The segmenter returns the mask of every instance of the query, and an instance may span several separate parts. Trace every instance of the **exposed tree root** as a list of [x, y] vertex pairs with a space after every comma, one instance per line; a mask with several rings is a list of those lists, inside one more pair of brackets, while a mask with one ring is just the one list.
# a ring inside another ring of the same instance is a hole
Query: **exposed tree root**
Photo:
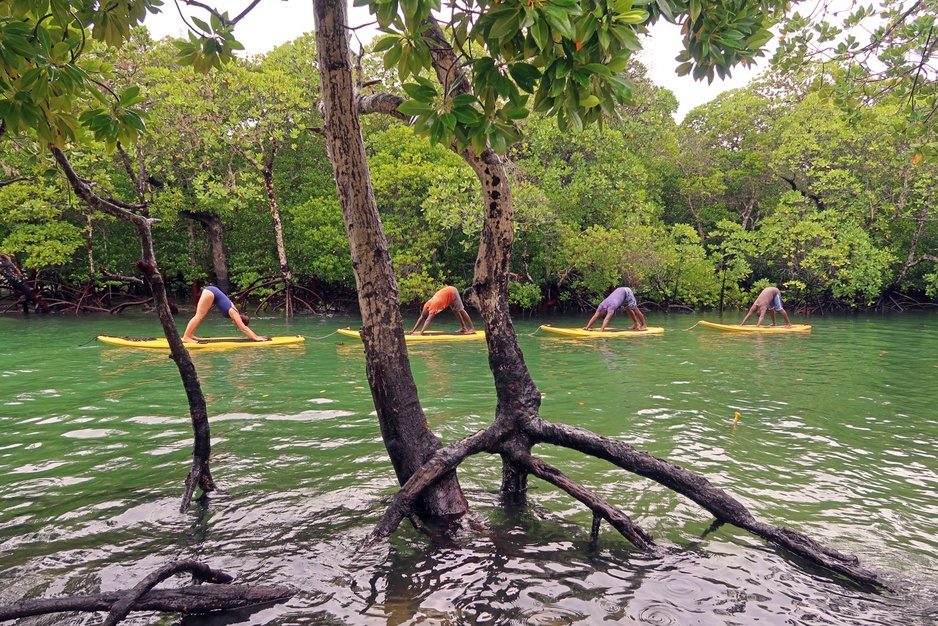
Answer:
[[528, 472], [562, 489], [582, 503], [594, 513], [591, 535], [596, 538], [599, 520], [604, 519], [638, 548], [655, 556], [667, 551], [656, 544], [650, 534], [636, 526], [629, 517], [557, 469], [519, 448], [513, 440], [530, 438], [532, 442], [562, 446], [605, 460], [616, 466], [655, 481], [690, 499], [711, 513], [719, 523], [729, 523], [752, 533], [813, 563], [855, 582], [882, 588], [888, 588], [873, 572], [861, 566], [856, 556], [843, 554], [789, 528], [775, 526], [757, 520], [743, 504], [721, 489], [715, 487], [705, 478], [677, 465], [637, 450], [629, 444], [597, 435], [585, 429], [548, 422], [536, 416], [526, 421], [513, 436], [505, 437], [506, 430], [497, 423], [486, 429], [441, 449], [404, 484], [370, 536], [369, 544], [389, 537], [404, 518], [413, 516], [413, 505], [422, 490], [456, 469], [463, 460], [478, 452], [499, 453]]
[[597, 535], [599, 520], [604, 519], [639, 549], [655, 555], [663, 555], [666, 551], [655, 543], [651, 535], [635, 525], [629, 517], [557, 469], [543, 461], [523, 452], [516, 452], [511, 460], [525, 467], [532, 474], [562, 489], [582, 503], [594, 513], [594, 519], [592, 535]]
[[[166, 566], [150, 574], [139, 583], [133, 589], [70, 597], [30, 600], [7, 606], [0, 606], [0, 622], [24, 617], [54, 613], [80, 611], [90, 612], [110, 611], [103, 626], [112, 626], [120, 622], [132, 611], [155, 611], [194, 614], [236, 609], [282, 601], [293, 596], [294, 590], [285, 586], [259, 586], [227, 584], [234, 579], [229, 575], [194, 561], [180, 561]], [[152, 590], [155, 585], [173, 575], [181, 572], [191, 572], [196, 580], [222, 584], [208, 584], [165, 590]]]

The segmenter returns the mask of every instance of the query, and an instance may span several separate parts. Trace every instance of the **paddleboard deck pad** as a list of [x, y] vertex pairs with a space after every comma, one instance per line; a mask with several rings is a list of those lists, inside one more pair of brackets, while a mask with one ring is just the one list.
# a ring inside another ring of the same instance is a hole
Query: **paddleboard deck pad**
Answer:
[[748, 325], [744, 326], [729, 324], [721, 324], [700, 320], [699, 325], [723, 331], [734, 332], [763, 333], [803, 333], [811, 331], [811, 325], [797, 324], [793, 324], [791, 328], [787, 328], [784, 326], [762, 326]]
[[554, 327], [550, 325], [542, 325], [539, 329], [547, 332], [568, 337], [592, 338], [655, 335], [664, 333], [664, 328], [649, 326], [644, 330], [632, 330], [617, 328], [611, 328], [607, 327], [605, 331], [593, 330], [583, 330], [582, 328], [562, 327]]
[[[442, 331], [426, 331], [423, 335], [411, 334], [412, 335], [405, 334], [405, 341], [409, 343], [415, 342], [438, 341], [476, 341], [485, 339], [485, 335], [484, 331], [477, 331], [473, 334]], [[361, 339], [360, 331], [346, 328], [336, 330], [340, 335]]]
[[[205, 338], [196, 343], [184, 343], [183, 345], [188, 349], [256, 347], [264, 347], [288, 345], [301, 343], [305, 341], [305, 337], [298, 335], [293, 336], [278, 336], [272, 337], [267, 341], [254, 341], [245, 336], [239, 337], [227, 337]], [[106, 335], [100, 335], [96, 338], [102, 342], [113, 346], [158, 349], [169, 349], [168, 341], [164, 338], [125, 337]]]

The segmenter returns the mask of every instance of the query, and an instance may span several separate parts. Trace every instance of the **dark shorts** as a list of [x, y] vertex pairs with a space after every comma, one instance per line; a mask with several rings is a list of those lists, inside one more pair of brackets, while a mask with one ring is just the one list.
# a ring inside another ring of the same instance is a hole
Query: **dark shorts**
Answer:
[[459, 312], [465, 310], [464, 304], [457, 288], [453, 287], [453, 289], [455, 292], [455, 296], [453, 301], [451, 307], [454, 312]]
[[209, 286], [204, 289], [210, 292], [214, 295], [214, 305], [224, 317], [230, 317], [229, 312], [233, 306], [231, 300], [219, 289], [213, 286]]

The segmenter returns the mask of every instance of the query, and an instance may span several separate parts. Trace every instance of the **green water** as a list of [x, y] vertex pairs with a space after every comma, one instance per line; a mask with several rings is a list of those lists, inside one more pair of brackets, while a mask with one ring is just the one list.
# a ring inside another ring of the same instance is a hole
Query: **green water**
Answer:
[[[700, 473], [744, 502], [760, 519], [802, 531], [877, 570], [897, 592], [877, 593], [844, 584], [732, 526], [708, 532], [712, 520], [702, 509], [662, 487], [568, 450], [544, 447], [534, 451], [621, 508], [673, 552], [663, 559], [647, 559], [606, 526], [597, 545], [589, 545], [590, 515], [577, 502], [550, 486], [532, 479], [528, 508], [505, 509], [497, 497], [501, 466], [495, 457], [473, 457], [460, 469], [460, 481], [483, 527], [446, 546], [434, 546], [405, 523], [389, 543], [365, 552], [359, 549], [396, 487], [375, 420], [360, 343], [331, 333], [338, 327], [359, 326], [358, 318], [256, 319], [252, 325], [264, 335], [303, 334], [310, 339], [298, 347], [192, 352], [211, 412], [214, 476], [221, 489], [184, 515], [177, 512], [191, 451], [191, 429], [177, 369], [164, 352], [109, 347], [92, 340], [96, 334], [159, 336], [155, 316], [0, 318], [0, 602], [126, 588], [171, 559], [196, 557], [249, 583], [292, 585], [298, 594], [285, 604], [223, 616], [185, 618], [139, 614], [129, 624], [586, 624], [597, 623], [708, 624], [931, 624], [938, 621], [938, 399], [938, 314], [812, 319], [811, 335], [757, 336], [730, 334], [693, 326], [695, 317], [648, 315], [648, 324], [666, 327], [665, 335], [579, 341], [536, 332], [539, 323], [582, 325], [584, 318], [516, 320], [524, 356], [543, 395], [542, 416], [624, 440]], [[411, 344], [411, 361], [430, 426], [446, 443], [486, 427], [495, 407], [484, 342]], [[23, 624], [97, 624], [101, 616], [67, 614]], [[231, 324], [210, 317], [200, 330], [205, 336], [231, 334]], [[442, 315], [433, 328], [455, 328], [453, 316]]]

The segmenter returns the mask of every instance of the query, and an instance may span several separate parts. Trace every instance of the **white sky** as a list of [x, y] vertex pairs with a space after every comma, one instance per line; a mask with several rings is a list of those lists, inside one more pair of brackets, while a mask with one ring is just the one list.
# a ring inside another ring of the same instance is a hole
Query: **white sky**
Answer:
[[[767, 59], [760, 59], [760, 65], [755, 68], [735, 68], [730, 79], [723, 81], [715, 79], [712, 85], [695, 81], [690, 76], [678, 77], [674, 71], [678, 64], [674, 59], [680, 49], [680, 38], [677, 26], [661, 22], [652, 29], [652, 34], [645, 42], [645, 48], [638, 57], [648, 68], [650, 78], [657, 84], [673, 91], [680, 103], [676, 118], [680, 120], [693, 108], [711, 100], [724, 91], [744, 86], [767, 66]], [[261, 4], [237, 26], [236, 35], [249, 53], [262, 53], [314, 29], [312, 0], [263, 0]], [[185, 29], [173, 0], [165, 0], [162, 14], [147, 16], [145, 24], [155, 37], [169, 36], [185, 37]], [[371, 22], [367, 8], [350, 7], [350, 21], [353, 26]], [[364, 43], [368, 43], [376, 31], [364, 28], [359, 31]], [[237, 3], [238, 8], [230, 11], [230, 15], [234, 15], [248, 4], [245, 0]]]

